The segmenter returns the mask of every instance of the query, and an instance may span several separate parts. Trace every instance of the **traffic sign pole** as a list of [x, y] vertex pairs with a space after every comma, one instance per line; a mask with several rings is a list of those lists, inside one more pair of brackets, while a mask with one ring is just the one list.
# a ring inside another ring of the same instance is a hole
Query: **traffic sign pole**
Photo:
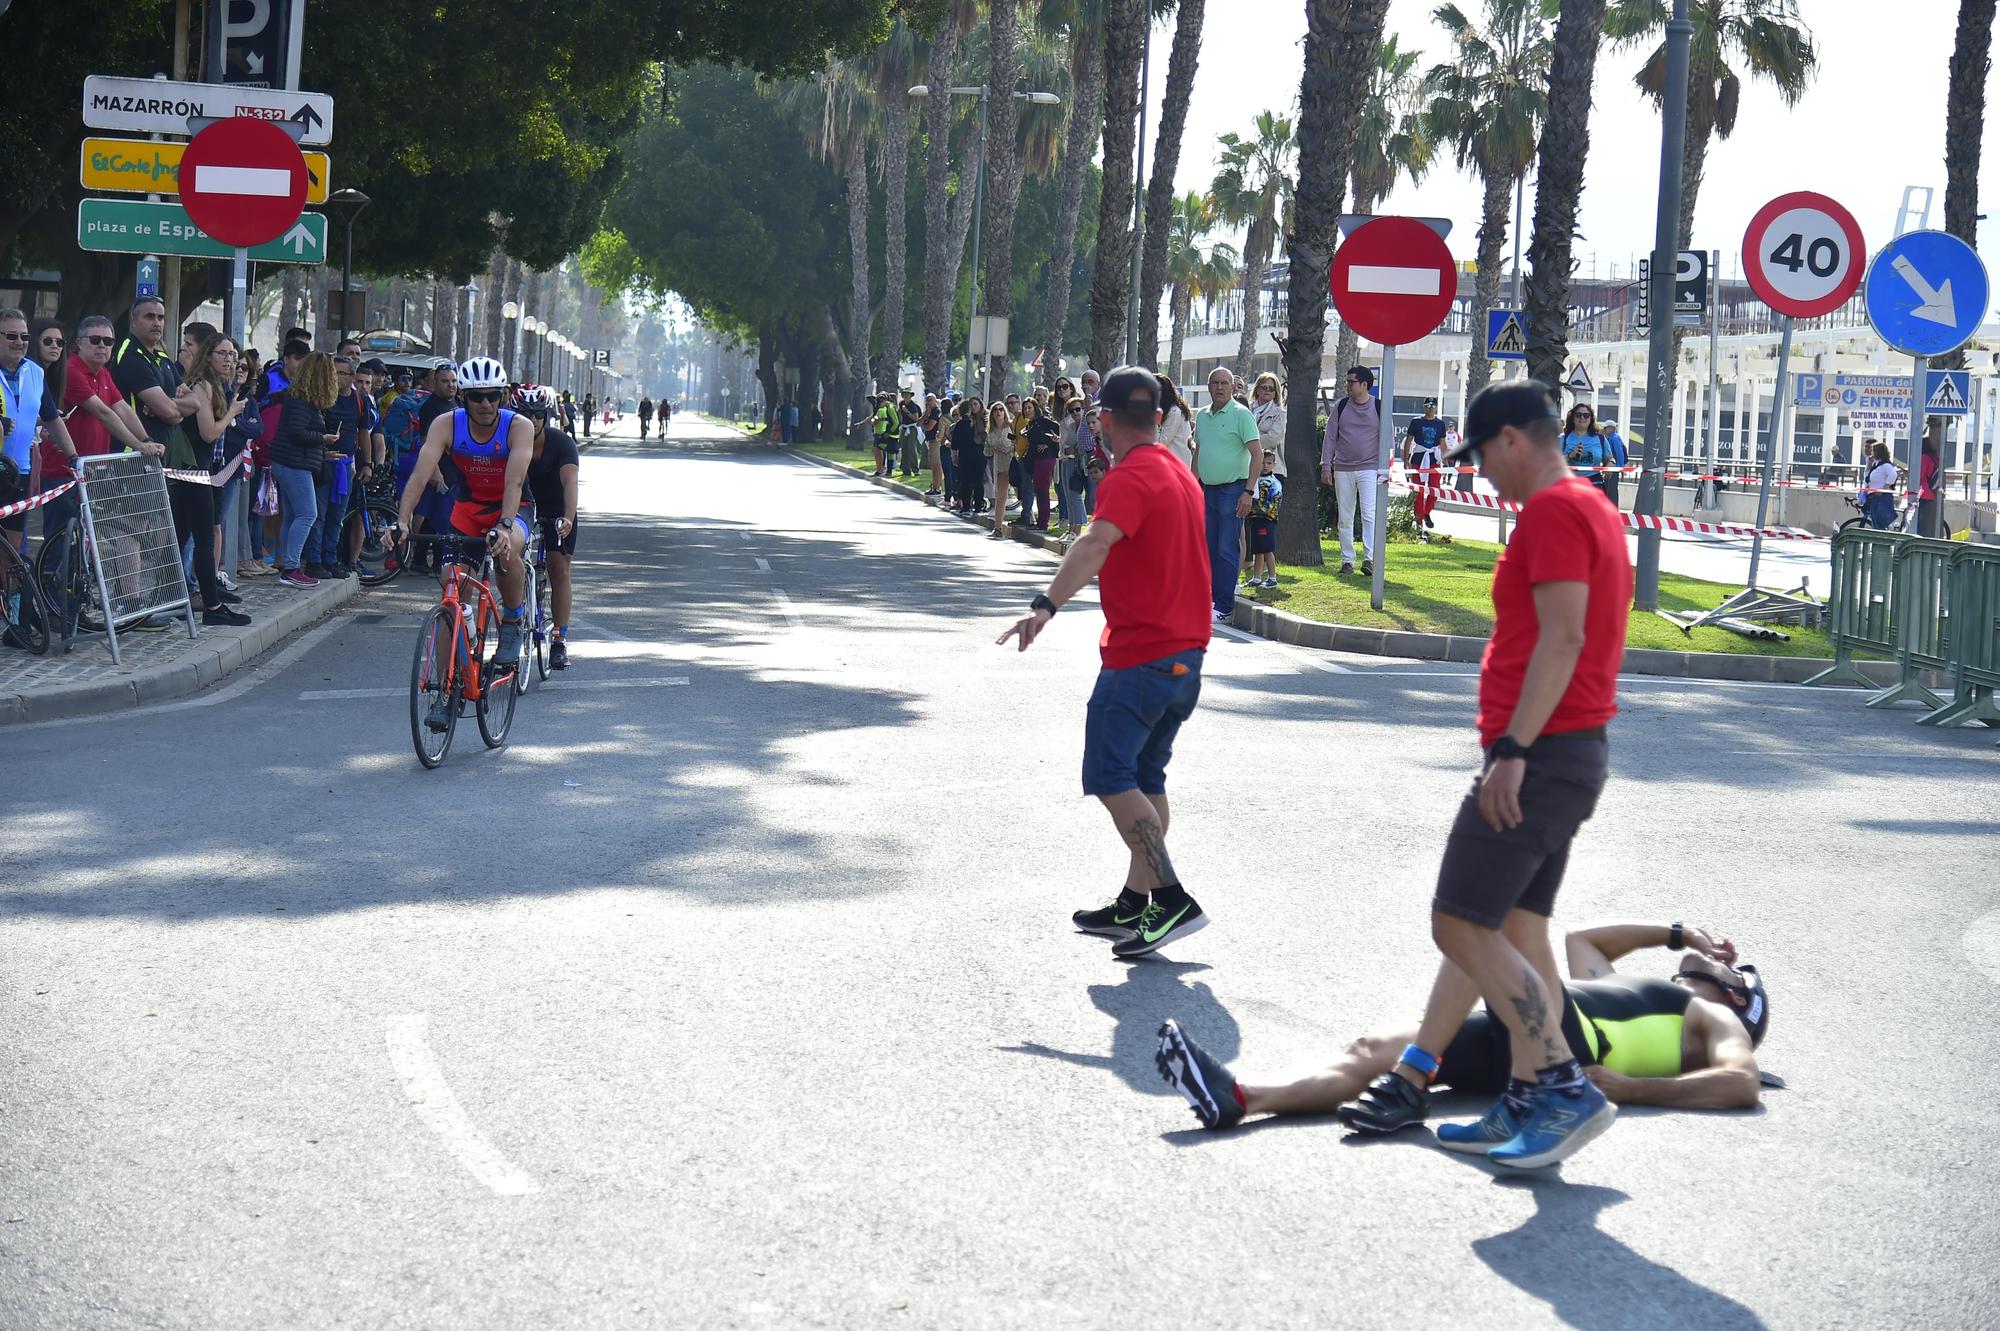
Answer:
[[[1378, 611], [1385, 607], [1385, 556], [1390, 468], [1393, 448], [1394, 427], [1393, 414], [1396, 344], [1390, 343], [1383, 347], [1383, 362], [1378, 405], [1378, 459], [1375, 500], [1376, 513], [1370, 557], [1372, 565], [1371, 584], [1371, 606]], [[1348, 515], [1342, 513], [1341, 522], [1348, 522]]]
[[[1923, 446], [1926, 439], [1927, 393], [1926, 383], [1929, 357], [1919, 355], [1914, 357], [1912, 384], [1910, 433], [1911, 443], [1908, 482], [1908, 494], [1913, 506], [1920, 503]], [[1916, 528], [1918, 536], [1931, 536], [1936, 533], [1923, 530], [1920, 519]], [[1942, 487], [1942, 454], [1940, 463], [1937, 489]], [[1918, 507], [1919, 520], [1923, 510]]]
[[1753, 536], [1747, 588], [1754, 592], [1757, 588], [1763, 538], [1772, 489], [1774, 459], [1780, 441], [1786, 414], [1792, 409], [1789, 402], [1788, 383], [1793, 327], [1793, 319], [1788, 313], [1783, 320], [1772, 408], [1767, 424], [1768, 434], [1761, 469], [1756, 531]]

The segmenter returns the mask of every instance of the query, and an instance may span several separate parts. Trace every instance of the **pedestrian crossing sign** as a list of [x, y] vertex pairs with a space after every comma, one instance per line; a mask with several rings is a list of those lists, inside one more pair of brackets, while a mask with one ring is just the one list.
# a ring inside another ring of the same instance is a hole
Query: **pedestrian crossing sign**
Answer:
[[1565, 381], [1564, 387], [1573, 394], [1582, 395], [1594, 392], [1594, 385], [1586, 366], [1579, 360], [1573, 366]]
[[1488, 311], [1487, 330], [1487, 355], [1490, 360], [1525, 360], [1527, 317], [1523, 311], [1507, 309], [1493, 309]]
[[1965, 371], [1928, 370], [1926, 374], [1926, 393], [1925, 414], [1937, 416], [1962, 416], [1968, 413], [1969, 373]]

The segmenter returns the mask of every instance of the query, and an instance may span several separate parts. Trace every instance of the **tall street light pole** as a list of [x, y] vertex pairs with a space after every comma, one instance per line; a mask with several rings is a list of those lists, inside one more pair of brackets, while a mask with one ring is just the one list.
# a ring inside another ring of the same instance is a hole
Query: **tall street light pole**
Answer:
[[[1655, 243], [1651, 263], [1651, 326], [1643, 465], [1634, 506], [1635, 515], [1662, 515], [1673, 348], [1673, 287], [1682, 187], [1681, 175], [1686, 128], [1689, 51], [1692, 27], [1687, 15], [1687, 0], [1674, 0], [1672, 17], [1667, 26], [1667, 60]], [[1633, 605], [1643, 611], [1655, 611], [1659, 606], [1661, 533], [1657, 527], [1641, 527], [1638, 538]]]
[[345, 233], [345, 250], [342, 271], [340, 318], [338, 322], [341, 340], [346, 340], [352, 331], [349, 326], [349, 295], [351, 288], [353, 233], [355, 219], [371, 202], [370, 197], [359, 190], [344, 189], [329, 195], [327, 204], [342, 210]]

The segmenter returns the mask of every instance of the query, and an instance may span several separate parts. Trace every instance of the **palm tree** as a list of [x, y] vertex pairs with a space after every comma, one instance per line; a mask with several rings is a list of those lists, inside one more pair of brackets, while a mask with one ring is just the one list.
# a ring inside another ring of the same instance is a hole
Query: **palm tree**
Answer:
[[960, 37], [976, 23], [977, 9], [972, 0], [961, 0], [945, 12], [929, 42], [924, 79], [933, 91], [925, 106], [926, 159], [924, 296], [921, 327], [922, 366], [926, 390], [941, 392], [948, 376], [948, 349], [959, 278], [975, 193], [969, 164], [978, 152], [976, 124], [961, 147], [961, 161], [967, 164], [958, 175], [956, 192], [950, 188], [950, 148], [957, 100], [945, 90], [957, 82]]
[[[1229, 131], [1220, 136], [1219, 167], [1209, 192], [1221, 221], [1248, 227], [1242, 253], [1243, 327], [1233, 370], [1247, 379], [1259, 325], [1262, 281], [1283, 221], [1290, 211], [1294, 187], [1293, 170], [1299, 154], [1291, 119], [1260, 111], [1248, 139]], [[1342, 157], [1352, 152], [1351, 137]], [[1319, 6], [1309, 10], [1309, 24]]]
[[1165, 282], [1170, 294], [1171, 339], [1168, 357], [1162, 369], [1177, 382], [1181, 380], [1182, 354], [1194, 299], [1214, 300], [1234, 282], [1237, 260], [1235, 247], [1218, 241], [1203, 248], [1202, 242], [1215, 227], [1216, 215], [1211, 199], [1193, 191], [1176, 198], [1166, 232]]
[[1136, 177], [1134, 157], [1141, 59], [1149, 18], [1146, 0], [1107, 0], [1104, 30], [1105, 89], [1103, 99], [1102, 175], [1095, 265], [1089, 299], [1091, 325], [1090, 364], [1105, 370], [1122, 360], [1123, 335], [1130, 281], [1129, 267], [1134, 240], [1131, 222]]
[[[1418, 52], [1401, 50], [1398, 37], [1391, 35], [1381, 42], [1359, 121], [1351, 173], [1355, 214], [1370, 214], [1387, 195], [1400, 175], [1407, 174], [1413, 184], [1419, 183], [1428, 170], [1433, 153], [1433, 141], [1419, 106], [1420, 87], [1415, 72]], [[1353, 364], [1358, 353], [1358, 335], [1343, 323], [1337, 344], [1336, 365], [1341, 371]]]
[[868, 67], [874, 99], [880, 110], [882, 139], [880, 161], [885, 187], [885, 277], [881, 347], [873, 374], [878, 385], [892, 389], [898, 384], [904, 347], [908, 223], [906, 201], [909, 150], [913, 116], [907, 89], [916, 81], [920, 62], [919, 41], [902, 18], [897, 19], [887, 40], [868, 55]]
[[1492, 372], [1484, 334], [1487, 312], [1497, 304], [1507, 224], [1508, 195], [1523, 183], [1533, 161], [1547, 112], [1546, 78], [1552, 55], [1539, 0], [1486, 0], [1484, 27], [1475, 24], [1456, 4], [1441, 4], [1433, 16], [1452, 38], [1455, 58], [1432, 68], [1423, 79], [1422, 94], [1427, 100], [1426, 127], [1435, 143], [1449, 146], [1460, 168], [1476, 171], [1482, 182], [1482, 223], [1479, 231], [1471, 325], [1473, 333], [1467, 383], [1468, 394], [1486, 386]]
[[1176, 203], [1173, 186], [1200, 48], [1205, 0], [1180, 0], [1146, 201], [1140, 277], [1136, 362], [1157, 369], [1157, 340], [1160, 301], [1165, 281], [1170, 220]]
[[[1339, 53], [1379, 49], [1389, 0], [1308, 0], [1306, 45], [1300, 97], [1298, 156], [1300, 167], [1289, 239], [1288, 331], [1280, 343], [1287, 372], [1286, 456], [1292, 492], [1280, 509], [1279, 554], [1287, 563], [1316, 566], [1323, 562], [1318, 530], [1318, 436], [1316, 417], [1331, 264], [1338, 221], [1352, 164], [1356, 130], [1372, 71], [1372, 62], [1339, 59]], [[1247, 355], [1239, 350], [1240, 363], [1247, 369]]]
[[[1014, 226], [1021, 185], [1020, 148], [1017, 136], [1020, 104], [1012, 95], [1020, 78], [1020, 0], [991, 0], [988, 21], [988, 128], [984, 272], [981, 289], [983, 312], [1005, 318], [1011, 314]], [[1004, 347], [991, 357], [989, 383], [1004, 383], [1010, 359]]]
[[1062, 342], [1069, 309], [1076, 236], [1086, 170], [1102, 127], [1099, 118], [1104, 87], [1103, 0], [1048, 0], [1036, 22], [1046, 32], [1065, 33], [1069, 52], [1069, 80], [1072, 91], [1062, 158], [1062, 176], [1049, 274], [1044, 336], [1043, 381], [1051, 387], [1061, 372]]
[[[1978, 196], [1978, 171], [1983, 125], [1984, 87], [1990, 64], [1990, 50], [1997, 0], [1961, 0], [1954, 50], [1950, 64], [1945, 157], [1946, 165], [1945, 230], [1970, 244], [1976, 243]], [[1962, 348], [1935, 362], [1941, 368], [1962, 368], [1965, 360]]]
[[1572, 265], [1572, 251], [1588, 153], [1591, 91], [1607, 0], [1562, 0], [1553, 37], [1547, 117], [1538, 154], [1537, 187], [1525, 303], [1529, 321], [1527, 367], [1530, 375], [1552, 385], [1560, 383], [1568, 349], [1568, 286]]

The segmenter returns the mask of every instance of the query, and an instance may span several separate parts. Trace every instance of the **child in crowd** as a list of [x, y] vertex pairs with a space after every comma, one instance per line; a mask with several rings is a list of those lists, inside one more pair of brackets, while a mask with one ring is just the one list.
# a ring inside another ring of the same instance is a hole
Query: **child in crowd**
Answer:
[[1276, 588], [1278, 584], [1275, 569], [1276, 525], [1283, 488], [1281, 479], [1276, 475], [1277, 455], [1274, 449], [1265, 449], [1262, 455], [1261, 473], [1256, 482], [1248, 524], [1251, 559], [1245, 585], [1252, 587]]

